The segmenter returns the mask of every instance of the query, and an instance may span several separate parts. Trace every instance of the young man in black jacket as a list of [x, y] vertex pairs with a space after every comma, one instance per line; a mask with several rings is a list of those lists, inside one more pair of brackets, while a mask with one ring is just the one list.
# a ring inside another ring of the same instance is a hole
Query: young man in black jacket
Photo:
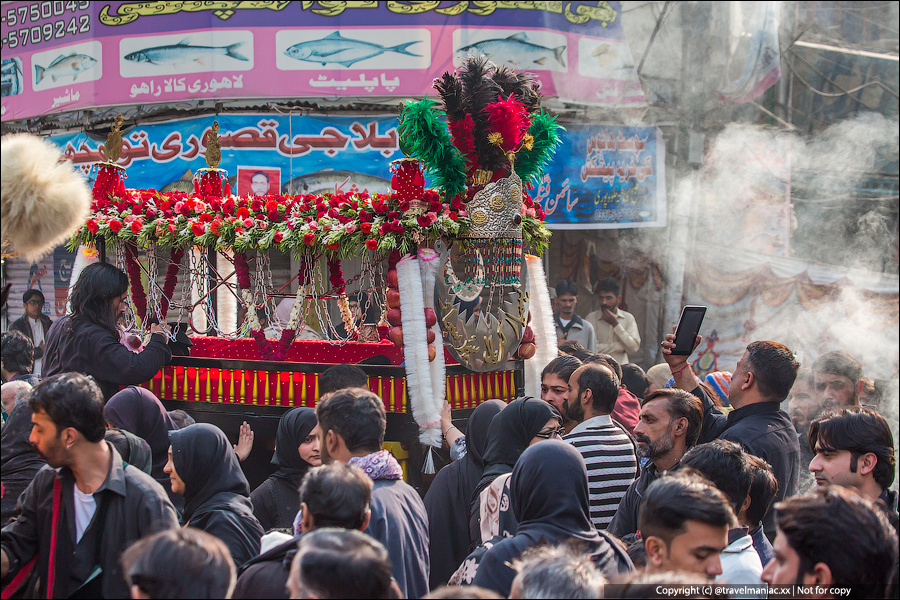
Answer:
[[[119, 562], [120, 554], [134, 541], [159, 531], [178, 528], [177, 513], [159, 483], [135, 467], [124, 464], [117, 451], [105, 441], [106, 424], [103, 413], [103, 396], [94, 380], [77, 373], [66, 373], [43, 380], [29, 397], [33, 427], [30, 440], [50, 466], [41, 470], [19, 499], [16, 518], [3, 528], [0, 534], [0, 577], [17, 574], [33, 556], [37, 554], [38, 593], [40, 597], [69, 597], [122, 598], [131, 595]], [[59, 520], [54, 532], [54, 520]]]
[[[780, 409], [780, 403], [787, 397], [796, 378], [799, 366], [790, 349], [779, 343], [768, 341], [758, 341], [750, 343], [734, 370], [729, 388], [728, 399], [733, 409], [726, 417], [705, 393], [691, 367], [688, 356], [672, 354], [675, 335], [667, 334], [661, 345], [663, 355], [671, 370], [677, 387], [690, 392], [702, 400], [704, 411], [703, 422], [698, 443], [704, 443], [719, 438], [738, 443], [748, 452], [768, 462], [772, 467], [778, 483], [776, 502], [799, 492], [800, 450], [798, 435], [789, 416]], [[763, 521], [766, 536], [771, 540], [775, 537], [774, 513], [770, 508]], [[701, 342], [698, 335], [694, 348]]]

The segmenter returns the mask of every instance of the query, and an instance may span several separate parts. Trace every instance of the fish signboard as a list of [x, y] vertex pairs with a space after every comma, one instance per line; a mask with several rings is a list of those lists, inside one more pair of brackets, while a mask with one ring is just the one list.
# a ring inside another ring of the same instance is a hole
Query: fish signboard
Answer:
[[377, 2], [364, 0], [351, 2], [5, 2], [0, 10], [3, 54], [0, 118], [6, 121], [77, 109], [204, 99], [391, 97], [419, 97], [433, 92], [432, 80], [470, 54], [483, 54], [496, 63], [535, 73], [546, 96], [579, 103], [642, 107], [646, 102], [623, 31], [619, 2], [513, 2]]
[[[222, 168], [227, 169], [232, 190], [239, 194], [315, 194], [363, 191], [386, 194], [390, 189], [389, 161], [402, 157], [399, 147], [396, 116], [328, 117], [228, 113], [218, 116]], [[595, 125], [570, 125], [562, 135], [562, 144], [532, 195], [547, 215], [546, 224], [553, 229], [622, 228], [666, 225], [666, 207], [663, 140], [658, 129]], [[138, 126], [123, 131], [123, 149], [118, 164], [127, 168], [127, 187], [192, 192], [194, 172], [206, 166], [205, 153], [213, 118], [206, 116]], [[49, 137], [90, 178], [92, 165], [105, 160], [100, 143], [81, 132]]]

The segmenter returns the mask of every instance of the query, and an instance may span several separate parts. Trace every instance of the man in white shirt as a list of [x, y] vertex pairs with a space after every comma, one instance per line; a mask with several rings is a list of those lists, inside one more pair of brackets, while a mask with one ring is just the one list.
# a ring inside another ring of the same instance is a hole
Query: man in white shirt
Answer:
[[558, 343], [567, 340], [578, 342], [591, 353], [596, 353], [596, 337], [592, 325], [575, 313], [578, 291], [576, 284], [570, 280], [562, 280], [557, 283], [555, 288], [557, 300], [558, 313], [553, 316], [556, 328]]
[[11, 324], [10, 328], [21, 332], [32, 340], [34, 348], [34, 364], [32, 373], [38, 377], [42, 376], [42, 359], [44, 351], [44, 341], [47, 333], [53, 321], [42, 312], [45, 302], [42, 292], [36, 289], [29, 289], [23, 295], [23, 302], [25, 314]]
[[633, 315], [618, 308], [621, 302], [620, 285], [614, 278], [607, 278], [598, 282], [594, 288], [601, 303], [601, 308], [588, 314], [584, 319], [593, 327], [596, 338], [596, 348], [595, 352], [610, 355], [620, 364], [625, 364], [629, 362], [628, 353], [635, 353], [639, 349], [641, 341], [636, 321]]

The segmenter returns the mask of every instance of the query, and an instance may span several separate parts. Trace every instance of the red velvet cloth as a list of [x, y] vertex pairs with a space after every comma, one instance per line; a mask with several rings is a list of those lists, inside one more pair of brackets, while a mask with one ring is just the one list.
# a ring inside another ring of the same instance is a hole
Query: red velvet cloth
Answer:
[[[332, 342], [315, 340], [295, 340], [288, 348], [284, 362], [334, 364], [353, 364], [379, 354], [386, 356], [392, 365], [401, 365], [404, 361], [402, 349], [386, 340], [376, 343], [347, 342], [342, 344]], [[266, 360], [261, 353], [254, 338], [229, 339], [214, 337], [192, 337], [193, 346], [190, 351], [191, 357], [207, 357], [223, 359], [250, 360]], [[271, 339], [267, 341], [274, 346], [278, 344], [278, 340]]]

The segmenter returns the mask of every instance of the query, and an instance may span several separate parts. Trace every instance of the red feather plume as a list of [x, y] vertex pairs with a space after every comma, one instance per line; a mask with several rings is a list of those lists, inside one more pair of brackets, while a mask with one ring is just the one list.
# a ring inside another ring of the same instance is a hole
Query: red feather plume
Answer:
[[531, 124], [531, 120], [523, 104], [511, 94], [505, 101], [498, 95], [498, 101], [491, 104], [485, 108], [491, 125], [492, 132], [502, 135], [502, 141], [500, 145], [504, 152], [509, 152], [517, 150], [523, 138]]
[[458, 120], [449, 122], [449, 128], [453, 138], [454, 145], [458, 150], [466, 162], [466, 167], [469, 174], [479, 168], [478, 159], [476, 152], [474, 136], [474, 130], [475, 124], [470, 114], [466, 114], [463, 118]]

